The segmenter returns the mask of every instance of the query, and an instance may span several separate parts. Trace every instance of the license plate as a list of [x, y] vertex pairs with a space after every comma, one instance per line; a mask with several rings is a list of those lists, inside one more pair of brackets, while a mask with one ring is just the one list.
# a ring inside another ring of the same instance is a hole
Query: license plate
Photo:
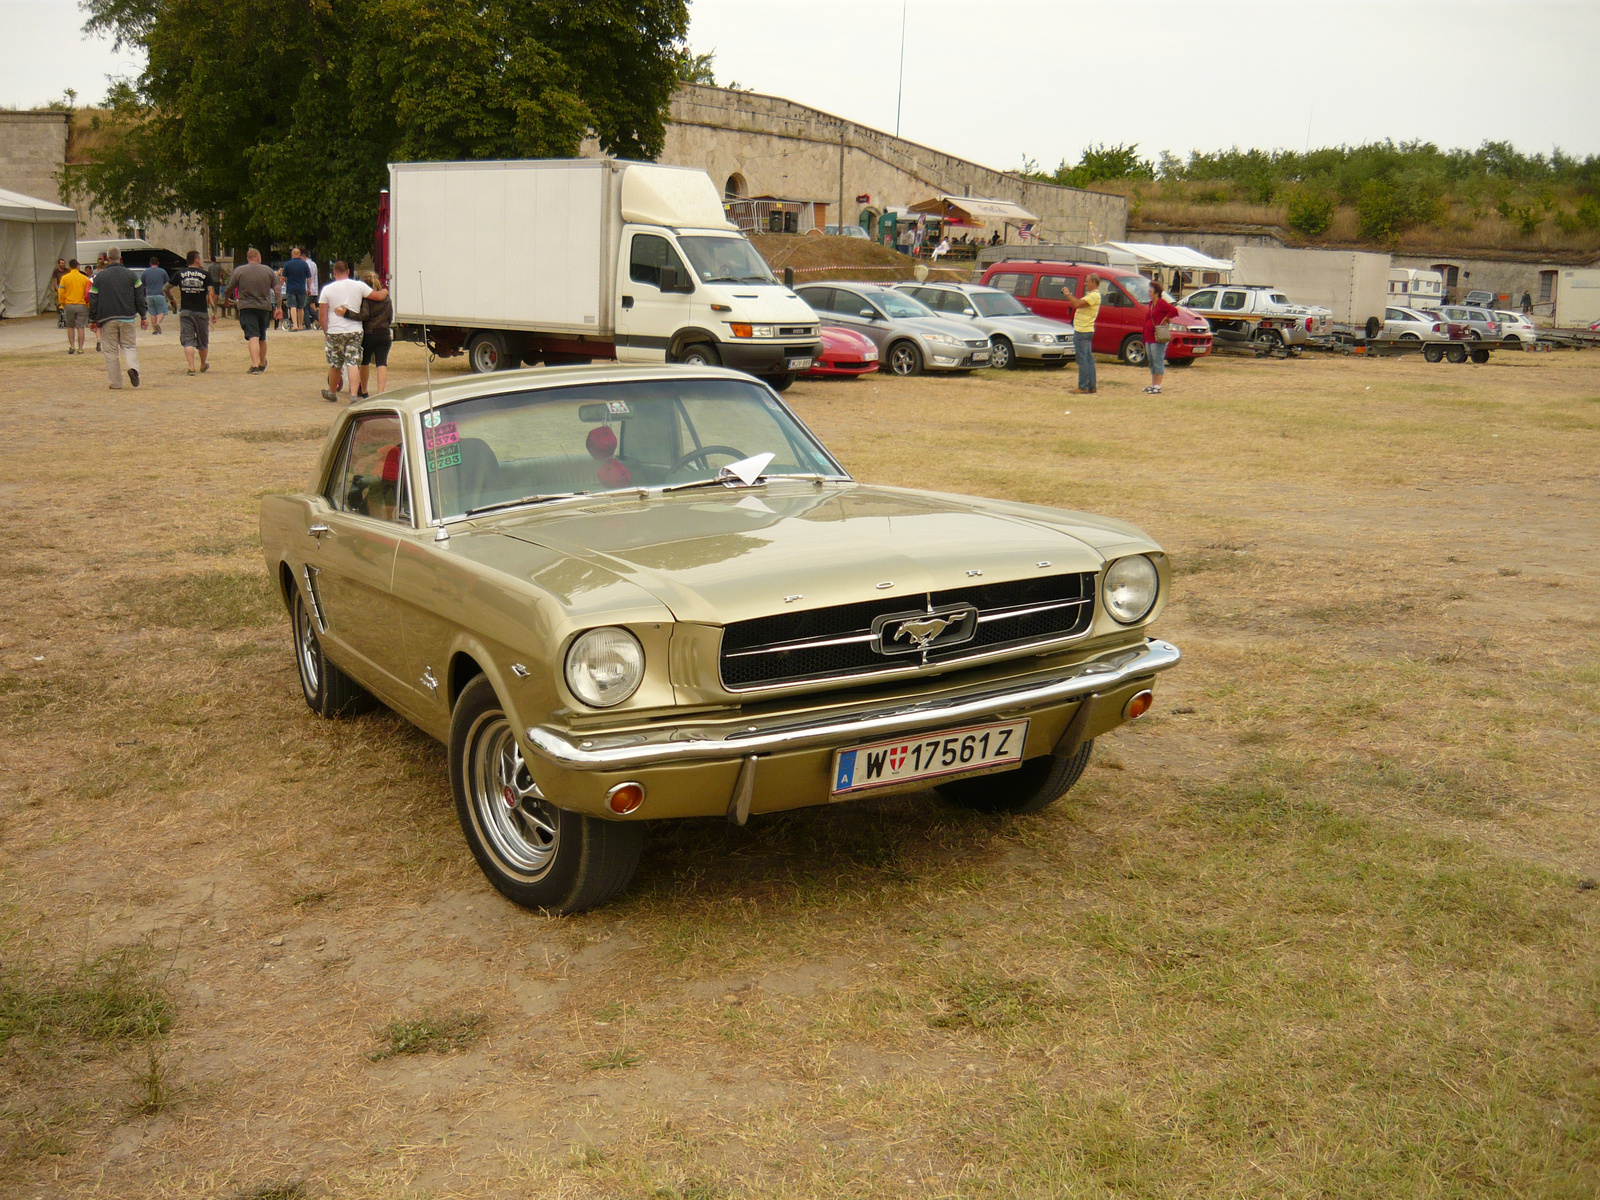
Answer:
[[800, 357], [786, 359], [786, 369], [792, 371], [805, 370], [810, 368], [813, 364], [813, 359], [808, 357]]
[[1019, 721], [968, 727], [919, 737], [907, 737], [868, 744], [835, 752], [832, 795], [836, 797], [906, 782], [988, 771], [1020, 763], [1029, 721]]
[[985, 363], [989, 361], [990, 355], [988, 351], [975, 352], [972, 356], [973, 363]]

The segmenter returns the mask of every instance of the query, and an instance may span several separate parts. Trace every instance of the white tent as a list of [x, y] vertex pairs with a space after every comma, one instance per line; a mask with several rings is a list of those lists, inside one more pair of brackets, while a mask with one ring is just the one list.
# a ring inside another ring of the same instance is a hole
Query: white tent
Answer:
[[1107, 242], [1093, 247], [1105, 252], [1113, 265], [1139, 267], [1150, 266], [1182, 269], [1188, 271], [1231, 272], [1233, 265], [1231, 261], [1212, 258], [1188, 247], [1172, 245], [1145, 243]]
[[0, 318], [35, 317], [55, 300], [48, 285], [58, 259], [76, 257], [77, 213], [73, 208], [0, 189]]

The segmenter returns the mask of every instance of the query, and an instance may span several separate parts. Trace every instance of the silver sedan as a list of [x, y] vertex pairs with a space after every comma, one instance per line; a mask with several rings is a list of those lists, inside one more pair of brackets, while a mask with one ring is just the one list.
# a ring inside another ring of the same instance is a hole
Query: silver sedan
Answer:
[[1066, 323], [1034, 314], [1010, 293], [994, 287], [957, 283], [900, 283], [894, 287], [913, 296], [942, 316], [969, 322], [988, 336], [991, 348], [990, 366], [997, 369], [1013, 368], [1020, 360], [1062, 367], [1074, 358], [1072, 328]]
[[1435, 342], [1450, 340], [1437, 314], [1415, 309], [1388, 306], [1385, 311], [1385, 316], [1381, 331], [1381, 337], [1386, 340]]
[[987, 335], [968, 324], [939, 316], [911, 295], [874, 283], [843, 282], [803, 286], [796, 291], [828, 324], [843, 326], [868, 337], [878, 348], [883, 368], [895, 375], [910, 376], [927, 371], [970, 371], [987, 367], [990, 362], [990, 343]]

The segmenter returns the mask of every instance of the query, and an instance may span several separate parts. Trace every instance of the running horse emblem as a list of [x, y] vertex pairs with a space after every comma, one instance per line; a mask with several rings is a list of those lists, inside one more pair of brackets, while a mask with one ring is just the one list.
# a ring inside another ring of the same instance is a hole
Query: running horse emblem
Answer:
[[918, 651], [927, 649], [949, 626], [960, 623], [963, 619], [964, 613], [956, 613], [947, 615], [931, 615], [902, 621], [892, 640], [908, 639]]

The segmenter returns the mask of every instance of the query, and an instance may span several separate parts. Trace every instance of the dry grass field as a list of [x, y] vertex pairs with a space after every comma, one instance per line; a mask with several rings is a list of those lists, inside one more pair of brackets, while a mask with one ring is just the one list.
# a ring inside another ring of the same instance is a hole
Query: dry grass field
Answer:
[[[1069, 373], [796, 384], [792, 403], [858, 477], [1082, 507], [1137, 521], [1173, 552], [1180, 575], [1160, 631], [1186, 651], [1147, 719], [1102, 741], [1080, 787], [1040, 816], [991, 819], [920, 794], [730, 825], [709, 821], [659, 830], [632, 889], [605, 910], [559, 921], [511, 908], [480, 878], [454, 821], [442, 749], [386, 713], [327, 723], [306, 711], [255, 539], [259, 497], [302, 487], [332, 411], [320, 398], [321, 339], [274, 336], [268, 374], [253, 378], [230, 325], [208, 376], [185, 378], [175, 336], [144, 340], [145, 386], [110, 394], [99, 359], [34, 350], [0, 354], [0, 399], [13, 451], [0, 485], [0, 1195], [22, 1197], [1190, 1197], [1585, 1197], [1600, 1190], [1600, 888], [1600, 505], [1600, 356], [1499, 354], [1485, 367], [1368, 360], [1214, 361], [1170, 373], [1165, 397], [1140, 395], [1146, 376], [1106, 363], [1098, 397], [1071, 396]], [[395, 380], [419, 377], [419, 354], [402, 348]]]

